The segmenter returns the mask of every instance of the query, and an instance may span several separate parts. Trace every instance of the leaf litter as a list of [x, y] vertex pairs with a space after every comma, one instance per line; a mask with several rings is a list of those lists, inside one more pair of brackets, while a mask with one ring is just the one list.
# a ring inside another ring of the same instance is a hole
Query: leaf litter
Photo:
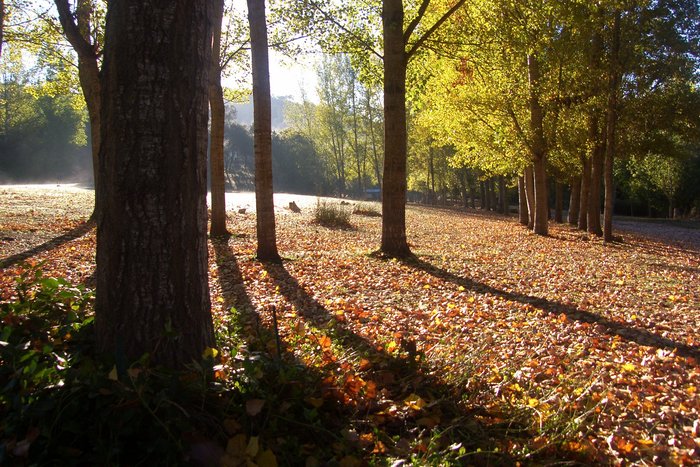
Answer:
[[[690, 465], [700, 463], [700, 339], [696, 330], [700, 327], [700, 254], [693, 244], [669, 243], [626, 233], [623, 243], [607, 245], [567, 226], [552, 225], [549, 238], [531, 234], [510, 218], [467, 212], [410, 206], [407, 212], [408, 237], [416, 257], [406, 261], [388, 260], [372, 254], [380, 237], [381, 219], [353, 215], [354, 230], [330, 230], [313, 223], [311, 215], [278, 215], [278, 239], [283, 265], [262, 264], [255, 259], [255, 215], [229, 213], [230, 240], [210, 242], [210, 285], [215, 322], [224, 327], [231, 319], [230, 306], [252, 308], [257, 326], [277, 330], [281, 344], [267, 343], [266, 352], [292, 358], [322, 375], [320, 388], [304, 400], [310, 410], [346, 413], [345, 428], [338, 426], [344, 443], [354, 446], [360, 454], [337, 449], [338, 458], [349, 466], [363, 458], [428, 460], [431, 452], [454, 452], [455, 459], [478, 463], [481, 448], [504, 463], [568, 459], [587, 463], [666, 464]], [[1, 250], [3, 261], [31, 247], [32, 232], [43, 234], [36, 244], [81, 226], [90, 212], [91, 200], [86, 196], [77, 211], [68, 198], [5, 189], [0, 192], [3, 206], [15, 206], [0, 213], [0, 230], [5, 238], [23, 238], [19, 246], [5, 239]], [[29, 261], [43, 262], [46, 273], [90, 284], [94, 270], [94, 230], [37, 253]], [[255, 437], [236, 433], [227, 449], [230, 458], [274, 459], [274, 441], [259, 449]], [[7, 264], [0, 278], [1, 300], [11, 300], [13, 279], [22, 265]], [[257, 398], [247, 402], [248, 416], [273, 409]], [[241, 328], [245, 339], [254, 339], [251, 325]], [[230, 367], [218, 373], [221, 378], [236, 378]]]

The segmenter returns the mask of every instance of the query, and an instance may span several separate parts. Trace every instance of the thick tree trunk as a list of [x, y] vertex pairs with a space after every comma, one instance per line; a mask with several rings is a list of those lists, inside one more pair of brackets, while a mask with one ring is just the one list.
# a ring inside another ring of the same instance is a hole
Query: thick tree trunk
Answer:
[[382, 13], [384, 46], [384, 82], [385, 154], [383, 180], [382, 227], [381, 252], [391, 257], [407, 257], [411, 255], [406, 236], [405, 209], [406, 204], [407, 174], [406, 166], [407, 142], [406, 109], [406, 80], [407, 58], [403, 35], [404, 10], [402, 0], [384, 0]]
[[527, 203], [528, 213], [528, 224], [527, 222], [528, 229], [534, 229], [535, 209], [535, 196], [534, 177], [533, 170], [532, 166], [527, 166], [524, 170], [525, 190]]
[[247, 0], [249, 22], [251, 34], [251, 48], [253, 83], [254, 121], [255, 183], [256, 201], [257, 235], [258, 244], [257, 249], [257, 256], [259, 260], [276, 262], [281, 260], [277, 250], [273, 194], [272, 159], [271, 101], [268, 50], [268, 42], [264, 0]]
[[100, 148], [97, 223], [96, 316], [95, 320], [97, 344], [101, 351], [114, 355], [118, 362], [131, 361], [149, 352], [152, 362], [180, 369], [194, 360], [200, 360], [203, 349], [215, 345], [209, 298], [206, 227], [207, 217], [206, 192], [207, 106], [209, 64], [211, 49], [210, 8], [206, 2], [174, 0], [169, 2], [110, 2], [107, 15], [102, 97], [102, 143]]
[[535, 191], [535, 211], [533, 231], [538, 235], [548, 235], [549, 208], [546, 173], [546, 143], [544, 133], [544, 110], [540, 102], [540, 71], [538, 57], [531, 53], [528, 57], [528, 67], [529, 87], [530, 127], [532, 135], [532, 155]]
[[216, 0], [212, 2], [213, 7], [212, 28], [212, 53], [209, 88], [209, 101], [211, 113], [210, 120], [210, 141], [209, 145], [211, 200], [211, 218], [210, 233], [211, 237], [225, 237], [229, 235], [226, 226], [226, 212], [225, 189], [226, 182], [224, 162], [224, 137], [225, 109], [223, 91], [221, 83], [220, 49], [221, 39], [221, 31], [224, 6], [224, 0]]
[[588, 154], [584, 154], [581, 158], [582, 165], [582, 169], [580, 193], [580, 200], [578, 222], [578, 230], [587, 231], [588, 207], [588, 201], [590, 192], [591, 174], [591, 160]]
[[604, 225], [603, 235], [605, 242], [613, 242], [612, 218], [613, 216], [615, 194], [613, 176], [613, 167], [616, 148], [616, 131], [618, 115], [618, 98], [617, 100], [620, 77], [619, 63], [620, 41], [620, 25], [621, 15], [620, 10], [616, 10], [613, 24], [611, 53], [608, 96], [604, 174], [605, 192]]
[[518, 198], [519, 202], [518, 207], [519, 220], [520, 224], [527, 226], [529, 222], [529, 217], [527, 199], [525, 187], [525, 176], [518, 176]]
[[563, 184], [557, 180], [555, 180], [555, 210], [554, 221], [557, 223], [563, 223]]
[[571, 225], [577, 225], [580, 205], [581, 187], [581, 177], [575, 177], [571, 182], [570, 189], [571, 189], [569, 205], [568, 216], [568, 223]]

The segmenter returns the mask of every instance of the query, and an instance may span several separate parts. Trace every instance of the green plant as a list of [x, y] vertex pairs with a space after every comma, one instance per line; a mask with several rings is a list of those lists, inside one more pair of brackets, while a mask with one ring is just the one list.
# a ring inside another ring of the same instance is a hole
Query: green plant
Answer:
[[350, 210], [346, 206], [339, 203], [318, 199], [314, 211], [314, 220], [321, 225], [332, 228], [351, 228], [350, 218], [351, 214]]

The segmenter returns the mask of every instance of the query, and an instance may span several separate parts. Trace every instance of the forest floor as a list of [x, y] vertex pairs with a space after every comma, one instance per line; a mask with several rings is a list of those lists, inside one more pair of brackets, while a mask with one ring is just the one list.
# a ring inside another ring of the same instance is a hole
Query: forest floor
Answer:
[[[210, 286], [217, 329], [237, 332], [238, 349], [225, 349], [220, 378], [234, 378], [238, 369], [227, 353], [240, 355], [254, 347], [317, 372], [319, 384], [303, 401], [311, 412], [333, 412], [337, 441], [324, 447], [307, 441], [301, 452], [309, 466], [330, 451], [341, 466], [405, 459], [415, 464], [437, 464], [442, 458], [469, 464], [552, 463], [557, 462], [654, 465], [700, 465], [700, 243], [697, 229], [654, 229], [624, 220], [621, 243], [609, 244], [565, 225], [551, 224], [549, 237], [534, 236], [511, 218], [472, 211], [409, 206], [407, 210], [408, 239], [417, 258], [407, 261], [386, 260], [374, 254], [380, 237], [381, 218], [352, 215], [350, 229], [329, 229], [313, 223], [312, 207], [304, 207], [301, 214], [278, 212], [278, 243], [283, 265], [267, 264], [255, 260], [255, 213], [229, 212], [230, 240], [210, 241]], [[44, 274], [64, 277], [75, 283], [93, 284], [95, 234], [85, 222], [93, 204], [92, 192], [76, 189], [25, 190], [0, 186], [0, 301], [9, 299], [23, 260], [43, 263]], [[239, 427], [228, 432], [242, 448], [228, 446], [225, 461], [241, 456], [253, 435]], [[298, 464], [280, 437], [265, 442], [282, 464]], [[267, 401], [268, 417], [284, 418], [290, 404]], [[257, 417], [264, 402], [257, 400], [246, 408], [249, 417]]]

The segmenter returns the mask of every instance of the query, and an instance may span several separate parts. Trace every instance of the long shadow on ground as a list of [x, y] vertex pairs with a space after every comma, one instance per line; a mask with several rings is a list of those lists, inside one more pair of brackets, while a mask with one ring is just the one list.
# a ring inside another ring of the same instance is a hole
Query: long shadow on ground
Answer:
[[80, 224], [68, 232], [41, 244], [35, 247], [0, 260], [0, 268], [7, 268], [41, 253], [55, 249], [66, 243], [74, 240], [86, 234], [95, 227], [94, 221], [89, 220]]
[[579, 309], [573, 306], [560, 303], [516, 292], [502, 290], [468, 278], [460, 276], [431, 264], [417, 257], [413, 257], [404, 261], [406, 265], [425, 272], [437, 278], [451, 282], [466, 289], [498, 296], [509, 300], [531, 305], [551, 314], [558, 315], [562, 313], [570, 320], [600, 325], [604, 328], [606, 333], [619, 336], [624, 339], [642, 345], [660, 348], [670, 348], [675, 350], [677, 355], [694, 358], [696, 363], [700, 362], [700, 347], [687, 345], [659, 335], [647, 330], [638, 328], [614, 321], [591, 312]]

